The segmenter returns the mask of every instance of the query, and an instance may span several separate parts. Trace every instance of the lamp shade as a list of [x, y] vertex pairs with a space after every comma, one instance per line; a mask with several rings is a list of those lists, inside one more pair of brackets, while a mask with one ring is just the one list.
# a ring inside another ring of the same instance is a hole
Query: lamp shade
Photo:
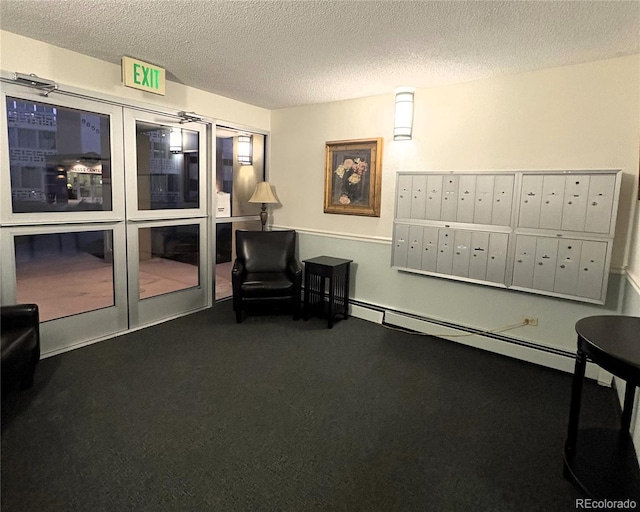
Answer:
[[271, 186], [267, 181], [257, 183], [255, 191], [251, 197], [248, 202], [253, 203], [261, 203], [270, 204], [278, 203], [278, 201], [273, 193]]

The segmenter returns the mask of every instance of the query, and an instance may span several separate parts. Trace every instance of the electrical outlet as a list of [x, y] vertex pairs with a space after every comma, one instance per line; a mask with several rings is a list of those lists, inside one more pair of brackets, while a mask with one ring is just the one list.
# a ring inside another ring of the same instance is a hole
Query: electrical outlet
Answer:
[[538, 318], [536, 317], [526, 317], [522, 320], [525, 325], [534, 326], [538, 326]]

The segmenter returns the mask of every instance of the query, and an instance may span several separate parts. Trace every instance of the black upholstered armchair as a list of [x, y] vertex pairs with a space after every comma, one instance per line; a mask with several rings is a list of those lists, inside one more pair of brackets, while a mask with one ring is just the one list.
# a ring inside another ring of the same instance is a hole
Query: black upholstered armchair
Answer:
[[300, 299], [302, 275], [302, 266], [295, 256], [296, 234], [295, 230], [279, 231], [245, 231], [237, 230], [236, 235], [236, 258], [232, 271], [233, 306], [238, 324], [242, 321], [242, 309], [252, 304], [289, 304], [293, 312], [294, 320], [299, 318], [301, 307]]
[[23, 389], [31, 387], [33, 383], [35, 369], [40, 357], [39, 310], [37, 304], [2, 305], [0, 313], [1, 354], [2, 388], [3, 395], [10, 389], [18, 385]]

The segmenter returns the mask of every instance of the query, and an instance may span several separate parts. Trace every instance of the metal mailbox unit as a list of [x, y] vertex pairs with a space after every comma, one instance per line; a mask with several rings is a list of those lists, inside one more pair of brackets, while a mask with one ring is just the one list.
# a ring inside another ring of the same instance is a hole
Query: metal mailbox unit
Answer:
[[621, 170], [566, 170], [562, 171], [448, 172], [398, 172], [397, 179], [392, 258], [392, 266], [404, 271], [600, 304], [605, 301], [621, 181]]

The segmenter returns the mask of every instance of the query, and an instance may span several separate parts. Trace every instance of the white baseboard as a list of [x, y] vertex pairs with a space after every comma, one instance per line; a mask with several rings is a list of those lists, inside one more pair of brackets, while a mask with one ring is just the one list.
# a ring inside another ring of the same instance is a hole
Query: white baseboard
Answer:
[[361, 305], [353, 304], [349, 304], [349, 315], [354, 317], [373, 322], [378, 324], [382, 324], [384, 319], [384, 313]]

